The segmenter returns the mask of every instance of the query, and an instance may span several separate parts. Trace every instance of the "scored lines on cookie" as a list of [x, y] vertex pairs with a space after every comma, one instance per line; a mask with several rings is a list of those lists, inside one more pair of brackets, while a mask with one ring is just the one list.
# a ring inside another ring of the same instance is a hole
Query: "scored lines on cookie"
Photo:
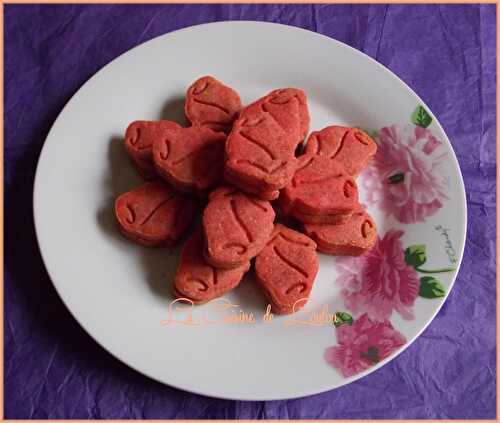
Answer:
[[193, 101], [200, 104], [207, 106], [213, 107], [218, 109], [226, 114], [228, 114], [229, 116], [230, 113], [228, 109], [218, 104], [212, 102], [200, 100], [201, 99], [194, 98]]
[[338, 147], [336, 151], [330, 156], [331, 159], [335, 159], [340, 152], [342, 151], [344, 144], [346, 138], [349, 133], [348, 129], [343, 135], [340, 142]]
[[253, 242], [253, 238], [250, 232], [238, 214], [236, 208], [235, 199], [231, 197], [230, 203], [230, 207], [233, 215], [236, 221], [241, 228], [244, 232], [249, 243]]
[[290, 267], [303, 276], [307, 279], [309, 276], [306, 272], [294, 263], [289, 260], [284, 254], [280, 252], [276, 246], [272, 246], [273, 250], [276, 255], [285, 263]]
[[158, 210], [170, 201], [170, 200], [174, 198], [174, 197], [173, 193], [171, 196], [166, 199], [162, 201], [154, 208], [153, 209], [140, 224], [140, 226], [142, 226], [148, 222]]
[[275, 155], [269, 148], [269, 147], [259, 141], [256, 140], [249, 135], [245, 132], [240, 130], [239, 134], [248, 141], [254, 145], [258, 147], [268, 155], [272, 160], [276, 159]]

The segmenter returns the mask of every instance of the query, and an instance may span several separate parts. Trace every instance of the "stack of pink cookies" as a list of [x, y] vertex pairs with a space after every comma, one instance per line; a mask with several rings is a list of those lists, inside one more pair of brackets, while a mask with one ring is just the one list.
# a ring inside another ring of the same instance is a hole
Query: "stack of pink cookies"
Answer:
[[[115, 214], [123, 235], [145, 246], [172, 246], [183, 238], [198, 212], [203, 210], [201, 223], [196, 225], [184, 244], [173, 288], [175, 296], [188, 299], [197, 304], [204, 303], [222, 295], [237, 286], [253, 265], [257, 280], [276, 313], [285, 314], [299, 310], [307, 302], [318, 270], [317, 250], [331, 255], [360, 255], [372, 248], [376, 238], [375, 222], [359, 203], [355, 179], [377, 150], [376, 143], [367, 135], [358, 129], [332, 125], [307, 137], [310, 120], [306, 95], [302, 90], [293, 88], [275, 90], [243, 108], [238, 92], [207, 75], [188, 87], [185, 104], [185, 114], [191, 126], [185, 128], [172, 121], [136, 121], [130, 124], [125, 133], [125, 148], [139, 172], [149, 182], [118, 197], [115, 204]], [[300, 231], [276, 222], [276, 214]]]

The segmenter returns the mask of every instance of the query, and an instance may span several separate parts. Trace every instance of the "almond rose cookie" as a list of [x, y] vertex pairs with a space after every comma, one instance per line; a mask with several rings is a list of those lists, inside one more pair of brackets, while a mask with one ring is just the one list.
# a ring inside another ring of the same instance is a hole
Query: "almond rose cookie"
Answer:
[[346, 171], [342, 165], [323, 156], [314, 156], [304, 155], [299, 158], [300, 163], [298, 169], [289, 185], [283, 190], [280, 199], [280, 205], [284, 214], [289, 215], [305, 223], [338, 223], [346, 220], [358, 206], [358, 193], [357, 186], [354, 180]]
[[201, 230], [199, 229], [192, 234], [183, 247], [179, 264], [176, 273], [173, 291], [176, 298], [188, 298], [196, 304], [201, 304], [223, 295], [237, 286], [240, 282], [243, 276], [250, 269], [250, 264], [248, 261], [242, 265], [233, 269], [219, 269], [207, 263], [203, 256], [203, 242]]
[[180, 195], [167, 185], [160, 181], [147, 183], [118, 197], [115, 202], [115, 212], [116, 218], [124, 235], [141, 244], [147, 246], [172, 245], [180, 238], [191, 222], [197, 210], [197, 204], [193, 199]]
[[210, 76], [204, 76], [196, 81], [188, 88], [186, 97], [185, 108], [185, 112], [186, 116], [193, 126], [206, 126], [216, 131], [230, 132], [233, 123], [242, 108], [240, 97], [236, 91]]
[[245, 108], [235, 123], [226, 143], [225, 178], [244, 191], [250, 192], [269, 200], [277, 197], [277, 191], [286, 186], [294, 174], [297, 164], [295, 152], [308, 129], [309, 119], [305, 95], [301, 90], [293, 89], [276, 90]]
[[[283, 104], [289, 102], [292, 98], [296, 98], [298, 102], [299, 108], [300, 130], [300, 141], [304, 140], [309, 130], [310, 121], [310, 117], [307, 102], [307, 98], [305, 93], [303, 90], [292, 88], [287, 88], [283, 89], [278, 89], [271, 92], [268, 96], [270, 96], [274, 99], [270, 103], [271, 105], [276, 104]], [[268, 111], [272, 111], [272, 106], [268, 105], [267, 107]]]
[[320, 131], [312, 132], [308, 138], [305, 150], [305, 154], [320, 155], [325, 156], [342, 164], [349, 175], [356, 177], [375, 154], [377, 150], [377, 145], [373, 139], [359, 129], [340, 126], [329, 126]]
[[244, 191], [252, 195], [254, 195], [264, 200], [271, 201], [277, 199], [279, 196], [279, 190], [267, 190], [256, 185], [252, 185], [251, 182], [245, 182], [241, 177], [237, 175], [233, 175], [231, 171], [225, 168], [224, 175], [224, 179], [229, 183], [235, 186], [243, 186], [245, 187]]
[[257, 256], [255, 263], [255, 269], [257, 280], [263, 289], [266, 296], [270, 302], [273, 310], [279, 314], [289, 314], [297, 311], [305, 305], [309, 297], [319, 266], [315, 242], [305, 235], [277, 223], [269, 242], [266, 246]]
[[251, 196], [231, 187], [222, 187], [211, 193], [209, 198], [209, 202], [203, 213], [203, 227], [205, 243], [204, 255], [208, 263], [220, 268], [232, 268], [240, 266], [250, 260], [264, 248], [273, 230], [275, 214], [271, 204], [267, 201]]
[[175, 129], [180, 127], [177, 123], [164, 120], [162, 121], [134, 121], [127, 127], [125, 135], [125, 144], [126, 150], [141, 175], [144, 179], [149, 180], [155, 179], [157, 175], [154, 165], [152, 147], [155, 140], [163, 138], [165, 129]]
[[184, 192], [195, 192], [202, 196], [206, 195], [210, 189], [217, 185], [222, 180], [223, 169], [225, 134], [220, 132], [216, 132], [207, 127], [193, 126], [187, 128], [179, 127], [170, 129], [165, 131], [162, 138], [155, 140], [153, 147], [153, 156], [157, 171], [164, 178], [177, 189]]
[[357, 256], [363, 254], [372, 249], [375, 244], [377, 235], [376, 226], [374, 221], [368, 213], [360, 206], [345, 222], [338, 224], [304, 224], [304, 232], [316, 242], [318, 250], [324, 253], [334, 255], [342, 255]]

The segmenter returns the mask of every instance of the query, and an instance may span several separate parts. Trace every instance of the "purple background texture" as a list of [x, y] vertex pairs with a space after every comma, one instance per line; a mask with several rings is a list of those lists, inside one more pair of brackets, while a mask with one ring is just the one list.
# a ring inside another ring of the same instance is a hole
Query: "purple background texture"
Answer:
[[[5, 273], [4, 288], [5, 310], [5, 418], [249, 418], [495, 418], [496, 393], [496, 327], [496, 238], [496, 121], [496, 13], [493, 5], [225, 5], [5, 5], [5, 141], [4, 145], [5, 221]], [[469, 218], [466, 250], [459, 277], [443, 309], [425, 332], [400, 356], [373, 374], [340, 389], [296, 400], [264, 402], [243, 402], [208, 398], [161, 385], [128, 368], [97, 345], [74, 320], [57, 295], [46, 272], [36, 242], [32, 213], [32, 191], [36, 164], [48, 130], [67, 101], [89, 77], [117, 56], [151, 38], [188, 26], [222, 20], [263, 20], [298, 26], [332, 37], [365, 52], [397, 74], [423, 98], [444, 126], [459, 159], [466, 186]]]

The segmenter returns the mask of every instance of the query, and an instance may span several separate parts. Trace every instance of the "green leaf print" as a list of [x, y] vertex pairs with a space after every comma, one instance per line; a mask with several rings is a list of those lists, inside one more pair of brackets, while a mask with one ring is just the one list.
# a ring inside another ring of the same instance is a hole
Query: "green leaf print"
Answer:
[[430, 299], [444, 297], [445, 293], [445, 289], [439, 280], [433, 277], [429, 276], [424, 277], [420, 278], [420, 283], [419, 296]]
[[425, 263], [427, 258], [426, 255], [426, 249], [425, 245], [413, 245], [405, 249], [405, 261], [409, 266], [413, 267], [418, 270], [418, 267]]
[[335, 314], [334, 325], [336, 328], [341, 326], [345, 324], [349, 324], [350, 326], [353, 322], [353, 319], [351, 315], [347, 313], [343, 312], [336, 312]]
[[449, 272], [457, 270], [452, 267], [441, 268], [435, 269], [422, 269], [421, 266], [427, 261], [426, 249], [425, 245], [413, 245], [405, 249], [405, 261], [407, 265], [413, 267], [417, 271], [425, 274], [444, 273]]
[[423, 128], [427, 128], [431, 123], [432, 119], [428, 112], [420, 105], [418, 105], [414, 111], [411, 116], [411, 119], [412, 123]]

